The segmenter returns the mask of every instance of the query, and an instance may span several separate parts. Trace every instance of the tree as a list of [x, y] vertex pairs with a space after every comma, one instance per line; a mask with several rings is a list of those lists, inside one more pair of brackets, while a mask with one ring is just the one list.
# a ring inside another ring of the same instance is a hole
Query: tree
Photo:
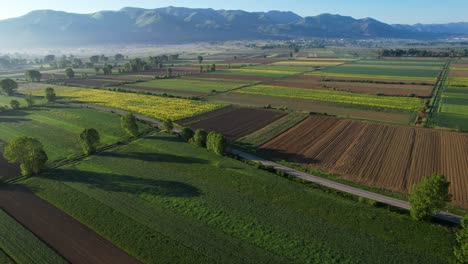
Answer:
[[451, 202], [451, 196], [448, 190], [450, 184], [445, 176], [437, 174], [432, 174], [434, 175], [428, 177], [424, 177], [422, 181], [418, 184], [414, 185], [410, 194], [409, 200], [411, 207], [411, 216], [416, 220], [421, 220], [426, 219], [436, 213], [437, 213], [445, 207], [447, 202]]
[[41, 79], [42, 74], [39, 71], [35, 70], [29, 70], [25, 72], [25, 73], [26, 80], [33, 82], [39, 82]]
[[166, 73], [166, 78], [171, 78], [172, 76], [172, 68], [167, 68]]
[[468, 262], [468, 213], [462, 220], [461, 224], [462, 228], [456, 235], [457, 245], [455, 248], [454, 253], [457, 263], [463, 264], [467, 264]]
[[45, 97], [47, 101], [47, 102], [51, 103], [55, 103], [57, 98], [55, 91], [52, 87], [49, 87], [45, 89]]
[[90, 62], [94, 64], [99, 62], [100, 56], [98, 55], [93, 55], [95, 56], [91, 56], [89, 60], [90, 60]]
[[45, 63], [47, 64], [52, 62], [55, 61], [55, 55], [46, 55], [44, 58], [44, 63]]
[[33, 174], [37, 174], [44, 168], [48, 158], [43, 148], [43, 145], [36, 139], [24, 136], [18, 137], [11, 141], [5, 148], [4, 157], [8, 162], [13, 163], [20, 163], [22, 175], [27, 176]]
[[135, 116], [131, 113], [130, 113], [123, 115], [121, 118], [121, 125], [124, 130], [129, 134], [135, 137], [139, 135], [138, 126]]
[[27, 102], [28, 107], [32, 107], [34, 105], [35, 101], [35, 98], [34, 97], [31, 93], [29, 94], [25, 97], [26, 104]]
[[171, 120], [169, 119], [168, 119], [164, 121], [163, 124], [163, 129], [167, 132], [172, 132], [173, 128], [173, 124]]
[[124, 58], [125, 57], [121, 54], [115, 54], [114, 59], [116, 61], [122, 61]]
[[15, 110], [20, 108], [20, 104], [19, 101], [15, 100], [11, 100], [10, 103], [11, 108]]
[[0, 86], [3, 92], [4, 93], [9, 96], [13, 95], [15, 91], [18, 87], [18, 84], [13, 80], [8, 78], [0, 81]]
[[211, 69], [212, 72], [215, 72], [216, 70], [216, 64], [212, 64]]
[[101, 69], [98, 67], [94, 67], [94, 69], [97, 75], [98, 73], [99, 75], [99, 73]]
[[100, 136], [97, 130], [96, 130], [92, 128], [90, 129], [85, 129], [80, 135], [80, 140], [82, 144], [83, 148], [85, 154], [89, 155], [95, 152], [97, 144], [100, 142]]
[[194, 135], [194, 131], [190, 128], [186, 128], [188, 127], [184, 128], [183, 128], [180, 134], [179, 134], [182, 139], [186, 142], [188, 142], [192, 139]]
[[75, 74], [72, 68], [67, 68], [65, 71], [66, 76], [70, 79], [74, 78]]
[[201, 57], [200, 54], [197, 58], [199, 64], [201, 64], [202, 63], [204, 59], [202, 55]]
[[197, 129], [195, 132], [195, 134], [190, 142], [196, 146], [201, 147], [206, 147], [206, 145], [207, 133], [202, 129]]
[[210, 132], [207, 137], [206, 143], [207, 149], [219, 155], [223, 155], [225, 151], [226, 147], [226, 141], [225, 137], [221, 133], [215, 132]]

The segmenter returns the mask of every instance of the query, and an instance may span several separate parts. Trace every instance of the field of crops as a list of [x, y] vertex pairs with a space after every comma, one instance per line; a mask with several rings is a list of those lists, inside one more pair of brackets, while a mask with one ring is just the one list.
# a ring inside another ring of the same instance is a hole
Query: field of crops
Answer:
[[413, 111], [421, 109], [424, 103], [423, 100], [416, 98], [402, 97], [379, 96], [338, 91], [293, 88], [267, 85], [258, 85], [235, 91], [239, 93], [258, 95], [265, 95], [292, 98], [296, 98], [320, 101], [341, 103], [364, 106], [384, 108], [407, 110]]
[[201, 79], [187, 78], [183, 78], [179, 79], [167, 79], [150, 81], [148, 82], [138, 83], [138, 86], [152, 88], [170, 89], [176, 91], [181, 92], [185, 91], [192, 92], [197, 92], [207, 94], [213, 91], [225, 91], [237, 88], [252, 82], [247, 81], [239, 80], [222, 80], [214, 78], [212, 79], [206, 78], [202, 80]]
[[239, 139], [237, 143], [238, 144], [244, 147], [258, 147], [270, 140], [278, 136], [299, 123], [305, 119], [309, 115], [304, 113], [299, 112], [295, 112], [287, 115], [273, 123], [267, 126]]
[[384, 125], [319, 116], [312, 116], [297, 126], [262, 146], [265, 154], [286, 159], [309, 166], [315, 166], [339, 175], [345, 179], [375, 187], [406, 193], [410, 190], [412, 185], [420, 181], [422, 177], [437, 173], [445, 174], [451, 183], [450, 190], [454, 197], [453, 203], [459, 206], [468, 207], [468, 181], [466, 177], [468, 150], [468, 134], [408, 127]]
[[[174, 120], [181, 119], [213, 110], [222, 106], [219, 104], [185, 99], [161, 97], [141, 94], [116, 92], [94, 89], [85, 89], [65, 87], [55, 87], [58, 96], [70, 100], [93, 104], [108, 107], [121, 109], [149, 116], [158, 119], [169, 119]], [[34, 94], [42, 95], [43, 91], [35, 91]]]
[[[0, 208], [0, 263], [10, 263], [6, 261], [12, 260], [16, 263], [29, 263], [46, 264], [67, 263], [64, 259], [57, 254], [45, 244], [17, 222], [2, 210]], [[8, 256], [4, 255], [2, 260], [2, 251]]]
[[415, 222], [408, 216], [357, 203], [333, 194], [314, 189], [307, 189], [303, 185], [254, 168], [238, 161], [215, 155], [207, 151], [179, 141], [176, 137], [162, 134], [156, 134], [111, 152], [106, 152], [82, 162], [50, 173], [42, 177], [26, 179], [21, 183], [32, 188], [39, 196], [68, 213], [132, 255], [145, 262], [210, 263], [256, 263], [260, 260], [270, 263], [329, 263], [346, 262], [443, 263], [452, 259], [453, 233], [447, 228], [422, 222]]
[[344, 61], [334, 60], [289, 60], [287, 61], [281, 61], [272, 63], [269, 65], [288, 66], [297, 66], [316, 67], [314, 66], [320, 67], [324, 67], [335, 66], [340, 65], [344, 63]]
[[437, 112], [432, 115], [431, 125], [432, 125], [457, 129], [468, 131], [468, 78], [457, 77], [467, 72], [468, 64], [452, 64], [449, 72], [449, 76], [442, 90], [440, 102], [439, 101]]
[[406, 125], [411, 124], [415, 118], [415, 114], [404, 111], [389, 109], [385, 109], [385, 111], [377, 111], [374, 109], [368, 109], [353, 105], [345, 104], [341, 104], [333, 102], [313, 101], [305, 99], [264, 95], [255, 95], [244, 93], [224, 93], [208, 97], [209, 100], [215, 102], [234, 104], [245, 106], [263, 107], [270, 105], [275, 108], [284, 108], [317, 113], [325, 113], [330, 115], [365, 120], [370, 120], [379, 122], [383, 122]]
[[[0, 113], [0, 146], [2, 141], [7, 142], [19, 136], [28, 136], [37, 138], [42, 142], [47, 153], [50, 161], [55, 161], [83, 153], [79, 141], [79, 133], [86, 128], [94, 128], [99, 131], [101, 138], [101, 144], [106, 145], [111, 144], [128, 137], [126, 133], [121, 129], [120, 121], [120, 117], [114, 114], [83, 108], [76, 108], [57, 104], [40, 107], [36, 107], [19, 111], [11, 111]], [[141, 129], [145, 128], [142, 124]], [[0, 167], [0, 171], [4, 168]]]
[[285, 116], [287, 114], [280, 111], [267, 109], [239, 107], [227, 107], [221, 109], [218, 111], [214, 111], [187, 119], [178, 121], [178, 123], [184, 126], [188, 126], [194, 129], [203, 129], [207, 131], [214, 131], [222, 133], [229, 139], [234, 140], [250, 134]]

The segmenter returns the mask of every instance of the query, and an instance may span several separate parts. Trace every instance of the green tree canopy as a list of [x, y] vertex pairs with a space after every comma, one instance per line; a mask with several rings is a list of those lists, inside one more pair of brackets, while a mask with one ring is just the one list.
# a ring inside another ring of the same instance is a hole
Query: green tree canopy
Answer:
[[15, 110], [20, 108], [20, 104], [19, 101], [15, 100], [11, 100], [10, 103], [10, 107]]
[[9, 96], [13, 95], [17, 88], [18, 88], [18, 84], [13, 80], [8, 78], [0, 81], [0, 87], [3, 93], [4, 93]]
[[223, 155], [225, 151], [226, 147], [226, 138], [221, 133], [215, 132], [211, 132], [207, 135], [207, 139], [206, 143], [207, 149], [219, 155]]
[[84, 152], [84, 153], [88, 155], [93, 153], [96, 151], [97, 145], [100, 141], [100, 136], [97, 130], [96, 130], [92, 128], [90, 129], [85, 129], [80, 135], [80, 140], [82, 144]]
[[413, 186], [412, 190], [410, 194], [409, 201], [411, 205], [411, 215], [414, 219], [419, 220], [427, 219], [434, 214], [445, 208], [446, 204], [451, 201], [451, 196], [449, 193], [449, 186], [450, 184], [447, 179], [446, 176], [438, 174], [434, 174], [428, 177], [424, 177], [420, 183]]
[[168, 119], [164, 121], [163, 124], [163, 129], [167, 132], [172, 132], [173, 128], [174, 128], [173, 123], [170, 119]]
[[26, 81], [27, 80], [33, 82], [39, 82], [41, 79], [42, 75], [39, 71], [35, 70], [29, 70], [25, 72]]
[[70, 79], [74, 78], [75, 74], [75, 73], [72, 68], [67, 68], [65, 71], [66, 76]]
[[33, 95], [31, 93], [29, 94], [24, 98], [28, 106], [28, 107], [32, 107], [35, 103], [35, 99]]
[[48, 159], [47, 155], [44, 150], [42, 145], [38, 139], [23, 136], [22, 137], [18, 137], [11, 141], [5, 148], [4, 157], [8, 162], [13, 163], [20, 163], [22, 175], [26, 176], [33, 174], [37, 174], [44, 168], [46, 163]]
[[187, 142], [191, 139], [192, 139], [194, 135], [194, 131], [190, 128], [186, 128], [188, 127], [184, 128], [183, 128], [180, 134], [179, 134], [182, 139], [186, 142]]
[[454, 254], [458, 263], [463, 264], [467, 264], [468, 262], [468, 213], [462, 220], [461, 224], [462, 228], [457, 234], [456, 237], [457, 242], [457, 246], [455, 247]]
[[139, 135], [138, 126], [135, 116], [131, 113], [130, 113], [123, 115], [121, 118], [121, 125], [124, 130], [129, 134], [135, 137]]
[[52, 87], [49, 87], [45, 89], [45, 97], [47, 101], [47, 102], [51, 103], [55, 103], [55, 102], [57, 98], [55, 91]]
[[206, 147], [207, 133], [202, 129], [197, 129], [195, 132], [195, 134], [190, 142], [196, 146], [201, 147]]
[[197, 58], [199, 64], [201, 64], [202, 63], [204, 59], [203, 56], [199, 55]]

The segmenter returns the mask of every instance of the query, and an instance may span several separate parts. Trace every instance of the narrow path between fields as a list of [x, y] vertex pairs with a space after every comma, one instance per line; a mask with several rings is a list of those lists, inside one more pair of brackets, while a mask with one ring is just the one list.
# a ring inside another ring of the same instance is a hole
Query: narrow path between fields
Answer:
[[74, 263], [100, 264], [111, 263], [121, 264], [132, 263], [141, 263], [129, 255], [109, 241], [103, 238], [87, 227], [62, 211], [43, 200], [24, 187], [16, 186], [8, 186], [0, 190], [0, 207], [10, 215], [17, 221], [28, 229], [57, 252], [69, 262]]
[[[408, 210], [410, 209], [410, 204], [406, 201], [401, 200], [353, 187], [309, 174], [272, 162], [256, 156], [234, 149], [228, 149], [229, 153], [240, 156], [244, 159], [255, 162], [259, 162], [265, 165], [274, 167], [275, 169], [283, 171], [288, 174], [302, 179], [311, 182], [333, 189], [373, 200], [396, 207]], [[129, 112], [118, 109], [87, 104], [83, 104], [64, 102], [71, 105], [96, 109], [98, 110], [111, 112], [121, 114], [125, 114]], [[440, 212], [434, 216], [435, 218], [457, 224], [460, 224], [462, 217], [460, 216], [445, 212]], [[162, 122], [146, 116], [134, 114], [136, 118], [144, 121], [159, 127], [162, 127]], [[173, 129], [174, 132], [179, 133], [180, 129]]]

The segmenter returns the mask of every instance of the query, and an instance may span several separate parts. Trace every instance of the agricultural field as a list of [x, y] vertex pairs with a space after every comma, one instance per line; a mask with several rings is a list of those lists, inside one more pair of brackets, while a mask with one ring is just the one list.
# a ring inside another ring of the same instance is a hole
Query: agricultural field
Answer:
[[305, 99], [281, 97], [266, 95], [255, 95], [244, 93], [223, 93], [206, 98], [210, 101], [217, 103], [225, 103], [234, 104], [252, 107], [263, 107], [270, 105], [275, 108], [281, 108], [318, 113], [324, 113], [335, 116], [380, 122], [385, 122], [389, 123], [406, 125], [414, 123], [415, 115], [416, 114], [405, 111], [401, 111], [388, 109], [375, 111], [377, 110], [370, 108], [366, 109], [358, 106], [346, 104], [341, 104], [333, 102], [313, 101]]
[[340, 65], [344, 63], [344, 61], [332, 60], [290, 60], [286, 61], [283, 61], [275, 62], [268, 65], [281, 66], [293, 66], [312, 67], [323, 67], [336, 66]]
[[449, 72], [448, 78], [445, 82], [441, 92], [440, 100], [436, 106], [435, 113], [431, 115], [430, 125], [434, 126], [451, 128], [466, 131], [468, 131], [468, 64], [451, 64]]
[[375, 187], [403, 193], [408, 193], [412, 186], [423, 178], [437, 172], [446, 175], [451, 183], [450, 191], [453, 195], [453, 204], [468, 208], [468, 182], [466, 178], [468, 149], [468, 134], [436, 130], [409, 127], [385, 125], [319, 116], [311, 116], [303, 122], [274, 139], [261, 146], [262, 153], [275, 158], [284, 159], [307, 166], [315, 167], [338, 175], [345, 179]]
[[1, 209], [0, 210], [0, 233], [2, 234], [0, 237], [0, 263], [26, 263], [49, 264], [67, 263], [66, 261], [40, 240], [33, 234], [18, 223]]
[[[114, 114], [91, 110], [91, 109], [55, 104], [56, 105], [39, 106], [22, 110], [4, 112], [0, 114], [0, 146], [19, 136], [26, 136], [38, 138], [43, 144], [50, 162], [54, 162], [82, 154], [82, 150], [79, 140], [79, 133], [86, 128], [94, 128], [99, 131], [101, 139], [101, 146], [112, 144], [118, 141], [128, 138], [126, 132], [121, 129], [120, 117]], [[0, 169], [0, 176], [19, 176], [10, 174], [17, 173], [15, 168], [1, 166]], [[144, 130], [147, 126], [141, 125], [140, 129]]]
[[339, 66], [326, 68], [323, 73], [340, 74], [374, 75], [379, 76], [400, 76], [406, 78], [410, 77], [434, 79], [437, 78], [441, 71], [445, 61], [407, 61], [395, 63], [395, 61], [377, 60], [368, 60], [366, 61], [357, 61]]
[[176, 93], [193, 92], [203, 95], [209, 94], [214, 91], [219, 92], [230, 90], [241, 87], [250, 83], [250, 81], [236, 80], [221, 79], [213, 78], [182, 78], [178, 79], [165, 79], [139, 83], [135, 86], [144, 87], [151, 91], [158, 91], [158, 89], [164, 90], [166, 92], [171, 90]]
[[250, 134], [285, 116], [285, 112], [275, 110], [255, 108], [237, 107], [230, 106], [191, 118], [180, 120], [177, 123], [183, 126], [188, 126], [194, 129], [203, 129], [209, 132], [214, 131], [222, 133], [229, 139], [234, 140]]
[[358, 80], [327, 77], [324, 77], [316, 75], [300, 75], [289, 78], [268, 82], [268, 85], [275, 86], [296, 88], [325, 90], [342, 91], [357, 93], [394, 96], [423, 97], [431, 97], [433, 88], [433, 85], [429, 84], [422, 85], [420, 84], [409, 84], [386, 81], [368, 80]]
[[272, 139], [280, 135], [296, 125], [302, 121], [307, 118], [308, 114], [299, 112], [293, 112], [261, 129], [258, 130], [239, 139], [236, 144], [241, 146], [245, 148], [255, 148], [260, 146]]
[[248, 87], [240, 90], [236, 90], [237, 93], [240, 93], [256, 95], [263, 95], [303, 99], [318, 101], [331, 102], [346, 104], [357, 105], [367, 107], [385, 108], [412, 111], [416, 111], [422, 109], [424, 101], [418, 98], [381, 96], [362, 94], [338, 91], [334, 91], [314, 89], [306, 89], [277, 86], [267, 85], [255, 85], [257, 86]]
[[[200, 101], [185, 99], [164, 97], [133, 93], [115, 92], [105, 90], [93, 89], [86, 89], [66, 87], [61, 87], [55, 86], [56, 92], [61, 99], [71, 100], [77, 102], [88, 103], [106, 107], [116, 108], [141, 114], [160, 120], [165, 119], [177, 120], [217, 109], [222, 106], [221, 104], [204, 102]], [[43, 91], [33, 91], [33, 95], [42, 95]]]
[[154, 134], [112, 151], [108, 151], [38, 177], [22, 180], [21, 184], [29, 187], [39, 196], [72, 216], [143, 262], [212, 263], [258, 263], [258, 259], [270, 263], [288, 263], [343, 262], [444, 263], [452, 260], [453, 233], [449, 228], [411, 220], [409, 216], [358, 203], [335, 194], [307, 188], [303, 185], [228, 158], [219, 156], [197, 147], [181, 142], [174, 136], [163, 134]]

